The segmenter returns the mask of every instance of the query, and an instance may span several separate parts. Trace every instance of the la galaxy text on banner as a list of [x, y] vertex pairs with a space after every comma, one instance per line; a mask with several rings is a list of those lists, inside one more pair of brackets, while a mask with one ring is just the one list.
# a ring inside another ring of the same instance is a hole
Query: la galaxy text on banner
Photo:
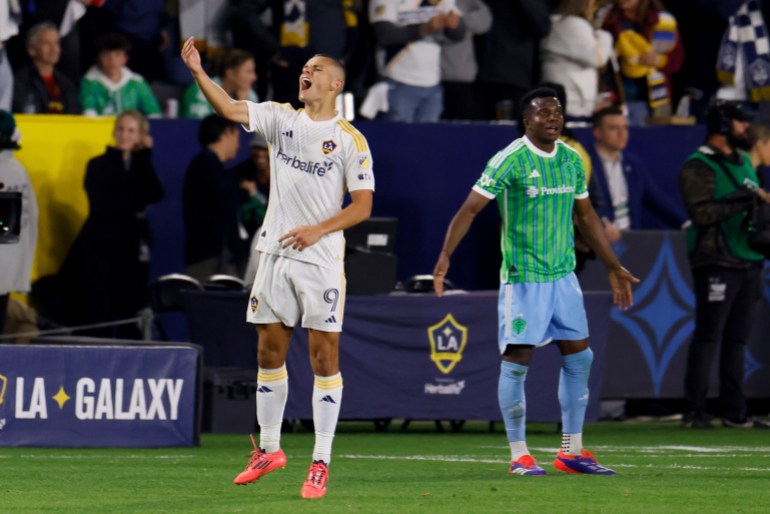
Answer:
[[152, 447], [193, 446], [196, 441], [196, 408], [199, 349], [191, 345], [157, 346], [0, 345], [0, 446], [87, 447]]

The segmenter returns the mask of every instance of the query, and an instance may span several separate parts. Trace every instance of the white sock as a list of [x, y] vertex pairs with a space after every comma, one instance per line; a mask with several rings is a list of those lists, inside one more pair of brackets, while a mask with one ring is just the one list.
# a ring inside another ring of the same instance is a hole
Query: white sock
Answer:
[[315, 444], [312, 459], [314, 461], [323, 461], [328, 467], [330, 463], [332, 446], [340, 410], [343, 386], [341, 374], [338, 373], [332, 376], [326, 377], [315, 376], [312, 401], [315, 432]]
[[288, 375], [285, 365], [275, 369], [260, 369], [258, 373], [257, 396], [257, 418], [260, 428], [260, 446], [265, 452], [270, 453], [277, 451], [280, 447], [281, 426], [288, 393]]
[[515, 441], [513, 442], [509, 442], [511, 453], [512, 461], [515, 461], [522, 457], [522, 456], [530, 454], [530, 453], [527, 447], [526, 441]]
[[571, 455], [581, 455], [583, 447], [582, 438], [582, 433], [573, 434], [569, 434], [563, 433], [562, 438], [561, 451], [566, 454]]

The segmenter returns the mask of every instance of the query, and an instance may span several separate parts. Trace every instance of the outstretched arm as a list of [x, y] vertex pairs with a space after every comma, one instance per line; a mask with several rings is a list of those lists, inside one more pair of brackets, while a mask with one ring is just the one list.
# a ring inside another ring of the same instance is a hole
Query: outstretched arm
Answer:
[[228, 95], [223, 89], [213, 82], [202, 67], [200, 55], [194, 44], [194, 38], [190, 36], [183, 46], [181, 53], [181, 58], [190, 71], [194, 79], [200, 88], [202, 92], [214, 109], [220, 116], [243, 125], [248, 125], [249, 121], [247, 102], [235, 100]]
[[444, 284], [444, 278], [450, 266], [450, 257], [453, 253], [461, 241], [467, 233], [476, 215], [489, 203], [490, 199], [472, 190], [450, 223], [445, 238], [444, 244], [439, 256], [433, 272], [434, 280], [434, 289], [438, 297], [443, 296]]
[[602, 261], [609, 271], [609, 280], [613, 295], [613, 302], [624, 311], [633, 304], [633, 298], [631, 284], [641, 282], [621, 265], [605, 236], [601, 221], [594, 210], [588, 198], [574, 200], [575, 217], [578, 227], [586, 242]]

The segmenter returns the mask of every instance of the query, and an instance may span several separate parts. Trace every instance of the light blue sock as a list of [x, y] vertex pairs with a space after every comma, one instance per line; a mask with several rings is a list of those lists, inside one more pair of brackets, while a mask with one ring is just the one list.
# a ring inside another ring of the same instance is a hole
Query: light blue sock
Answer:
[[563, 434], [581, 434], [583, 430], [584, 419], [589, 396], [588, 383], [593, 355], [591, 348], [574, 354], [564, 356], [560, 376], [558, 394], [562, 414]]
[[526, 405], [524, 385], [528, 368], [529, 367], [506, 361], [502, 361], [499, 381], [498, 398], [506, 430], [508, 442], [525, 441], [526, 437], [525, 423]]

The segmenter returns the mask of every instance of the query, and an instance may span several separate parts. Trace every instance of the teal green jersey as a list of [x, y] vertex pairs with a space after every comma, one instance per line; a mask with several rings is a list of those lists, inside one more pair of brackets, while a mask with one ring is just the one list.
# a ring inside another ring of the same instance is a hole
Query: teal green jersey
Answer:
[[503, 259], [501, 270], [501, 281], [505, 283], [538, 282], [553, 282], [573, 271], [575, 266], [574, 239], [572, 216], [574, 200], [588, 197], [585, 179], [585, 170], [579, 153], [561, 140], [555, 141], [556, 147], [550, 154], [539, 149], [526, 136], [516, 140], [489, 160], [483, 173], [472, 189], [490, 199], [497, 198], [499, 210], [502, 218], [501, 248]]

